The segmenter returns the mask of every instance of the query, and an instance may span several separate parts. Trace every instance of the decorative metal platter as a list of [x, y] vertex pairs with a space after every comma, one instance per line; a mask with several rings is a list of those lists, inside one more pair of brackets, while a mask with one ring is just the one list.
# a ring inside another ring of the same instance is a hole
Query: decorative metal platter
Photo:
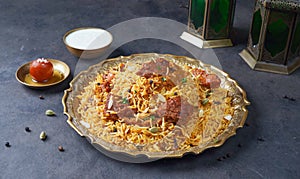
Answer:
[[96, 148], [104, 154], [110, 157], [124, 162], [143, 163], [165, 158], [181, 157], [186, 154], [191, 153], [198, 154], [208, 148], [221, 146], [228, 138], [236, 134], [236, 129], [243, 126], [248, 113], [246, 106], [250, 104], [247, 100], [245, 91], [232, 79], [224, 72], [211, 65], [205, 64], [198, 60], [182, 56], [147, 53], [105, 60], [78, 74], [70, 83], [70, 88], [65, 91], [62, 101], [64, 108], [64, 112], [68, 117], [67, 123], [80, 135], [84, 137]]

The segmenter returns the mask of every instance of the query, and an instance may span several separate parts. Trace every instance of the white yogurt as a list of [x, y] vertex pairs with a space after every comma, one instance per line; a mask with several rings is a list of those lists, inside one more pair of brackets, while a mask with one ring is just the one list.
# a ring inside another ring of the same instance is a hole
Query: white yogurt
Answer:
[[94, 28], [89, 28], [85, 29], [82, 29], [72, 32], [68, 35], [66, 37], [65, 42], [70, 46], [77, 49], [88, 50], [93, 50], [97, 49], [102, 48], [108, 45], [112, 42], [112, 37], [110, 33], [102, 29]]

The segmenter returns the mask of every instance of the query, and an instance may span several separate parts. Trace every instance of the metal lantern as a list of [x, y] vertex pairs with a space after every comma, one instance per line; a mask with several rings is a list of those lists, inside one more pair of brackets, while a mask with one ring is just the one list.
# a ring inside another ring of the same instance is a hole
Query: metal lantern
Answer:
[[252, 69], [283, 74], [289, 74], [300, 67], [300, 0], [256, 0], [251, 27], [250, 29], [247, 48], [242, 51], [240, 55]]
[[181, 37], [181, 38], [194, 44], [202, 48], [212, 48], [217, 47], [232, 46], [232, 43], [229, 37], [233, 22], [235, 6], [235, 0], [190, 0], [189, 10], [188, 27], [188, 32], [184, 32]]

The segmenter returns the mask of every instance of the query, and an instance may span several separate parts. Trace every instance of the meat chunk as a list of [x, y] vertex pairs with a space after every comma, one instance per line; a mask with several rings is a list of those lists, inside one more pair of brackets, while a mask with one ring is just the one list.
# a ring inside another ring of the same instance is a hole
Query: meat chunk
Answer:
[[166, 60], [162, 58], [158, 58], [154, 61], [151, 61], [147, 63], [143, 64], [142, 68], [136, 73], [137, 75], [142, 76], [151, 76], [151, 74], [153, 74], [166, 75], [170, 69], [170, 65], [169, 61]]
[[217, 75], [213, 74], [206, 74], [199, 77], [199, 78], [201, 85], [202, 85], [208, 88], [216, 88], [220, 86], [221, 81], [219, 77]]
[[220, 86], [221, 81], [220, 79], [217, 75], [213, 74], [208, 74], [206, 77], [206, 82], [210, 87], [211, 88], [216, 88]]
[[[135, 109], [131, 109], [127, 107], [131, 104], [125, 103], [122, 102], [122, 98], [118, 96], [114, 96], [110, 93], [108, 95], [104, 110], [104, 113], [108, 120], [112, 120], [114, 121], [119, 119], [120, 118], [134, 118], [134, 115], [137, 111]], [[118, 114], [113, 114], [109, 112], [112, 111], [113, 111], [117, 113]]]
[[195, 68], [196, 69], [191, 70], [192, 75], [199, 79], [199, 80], [201, 84], [202, 85], [208, 88], [216, 88], [220, 86], [221, 81], [219, 77], [217, 75], [213, 74], [208, 74], [203, 70]]
[[163, 105], [159, 106], [159, 108], [157, 112], [157, 115], [161, 117], [164, 117], [166, 122], [178, 123], [177, 122], [180, 116], [181, 108], [181, 100], [180, 96], [176, 96], [176, 97], [171, 98], [166, 101], [166, 105]]

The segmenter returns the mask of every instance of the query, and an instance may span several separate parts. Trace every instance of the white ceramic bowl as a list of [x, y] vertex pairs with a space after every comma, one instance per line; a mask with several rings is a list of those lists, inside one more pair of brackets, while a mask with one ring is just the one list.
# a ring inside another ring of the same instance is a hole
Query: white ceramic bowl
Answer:
[[79, 28], [71, 30], [66, 33], [63, 38], [64, 43], [69, 51], [70, 53], [79, 58], [96, 58], [100, 56], [108, 49], [111, 44], [113, 40], [112, 34], [105, 30], [100, 28], [86, 27], [81, 27], [83, 28]]

